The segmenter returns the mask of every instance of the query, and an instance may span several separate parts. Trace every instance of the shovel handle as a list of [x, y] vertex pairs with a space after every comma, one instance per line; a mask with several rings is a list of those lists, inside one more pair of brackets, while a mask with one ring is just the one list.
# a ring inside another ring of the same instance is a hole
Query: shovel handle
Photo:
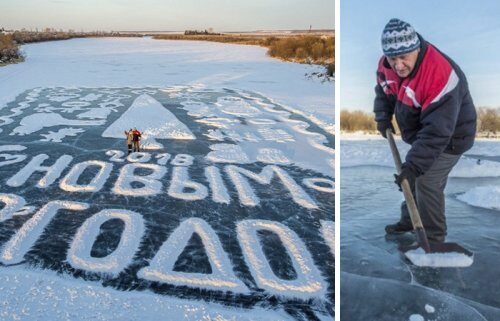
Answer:
[[[430, 248], [426, 234], [412, 193], [410, 185], [407, 179], [403, 179], [400, 185], [401, 185], [406, 203], [410, 216], [412, 223], [414, 229], [417, 237], [417, 242], [419, 243], [426, 253], [430, 253]], [[389, 142], [396, 168], [398, 174], [401, 174], [402, 169], [402, 165], [401, 158], [392, 133], [392, 131], [389, 127], [386, 131], [386, 136]]]

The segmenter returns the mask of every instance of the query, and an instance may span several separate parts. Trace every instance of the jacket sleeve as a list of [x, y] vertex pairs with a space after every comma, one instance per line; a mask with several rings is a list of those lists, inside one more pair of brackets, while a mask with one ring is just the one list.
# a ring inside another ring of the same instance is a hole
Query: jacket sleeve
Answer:
[[394, 113], [394, 104], [391, 104], [379, 83], [376, 84], [375, 90], [376, 96], [374, 101], [374, 105], [375, 121], [380, 122], [391, 121]]
[[[460, 97], [460, 82], [457, 77], [457, 82], [452, 90], [443, 95], [436, 100], [436, 96], [432, 102], [424, 102], [420, 116], [421, 129], [417, 132], [417, 139], [413, 142], [412, 146], [406, 156], [406, 162], [420, 175], [428, 171], [438, 157], [445, 149], [449, 144], [455, 129], [460, 109], [461, 100]], [[446, 92], [446, 88], [440, 93]]]

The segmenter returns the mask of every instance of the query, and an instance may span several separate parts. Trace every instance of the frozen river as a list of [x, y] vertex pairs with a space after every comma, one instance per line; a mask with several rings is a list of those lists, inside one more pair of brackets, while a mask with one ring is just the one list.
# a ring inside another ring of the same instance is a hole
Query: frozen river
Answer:
[[[411, 234], [395, 237], [386, 237], [384, 226], [399, 220], [399, 207], [403, 197], [393, 182], [394, 167], [387, 141], [383, 139], [370, 140], [342, 141], [341, 146], [341, 258], [341, 317], [351, 320], [500, 320], [500, 300], [497, 292], [500, 287], [497, 267], [500, 263], [500, 215], [498, 186], [500, 186], [500, 143], [493, 141], [478, 141], [475, 145], [458, 164], [451, 174], [445, 193], [448, 230], [447, 241], [458, 242], [475, 253], [473, 266], [466, 268], [422, 268], [411, 265], [398, 250], [398, 246], [411, 244], [415, 240]], [[403, 155], [409, 149], [404, 143], [398, 142]]]
[[[265, 48], [210, 43], [111, 38], [107, 39], [76, 39], [23, 46], [27, 61], [0, 69], [0, 296], [2, 320], [111, 320], [206, 319], [229, 320], [329, 320], [334, 314], [334, 188], [333, 83], [325, 83], [305, 76], [319, 67], [285, 63], [265, 56]], [[124, 131], [135, 126], [143, 132], [143, 151], [127, 155]]]

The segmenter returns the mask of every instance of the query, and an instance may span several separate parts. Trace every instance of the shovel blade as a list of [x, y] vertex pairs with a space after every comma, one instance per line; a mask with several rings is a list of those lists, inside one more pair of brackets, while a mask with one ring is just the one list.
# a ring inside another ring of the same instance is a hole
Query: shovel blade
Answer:
[[466, 249], [460, 245], [456, 243], [450, 242], [445, 242], [441, 243], [435, 242], [429, 242], [431, 253], [460, 253], [465, 255], [469, 257], [473, 257], [473, 252], [470, 251]]

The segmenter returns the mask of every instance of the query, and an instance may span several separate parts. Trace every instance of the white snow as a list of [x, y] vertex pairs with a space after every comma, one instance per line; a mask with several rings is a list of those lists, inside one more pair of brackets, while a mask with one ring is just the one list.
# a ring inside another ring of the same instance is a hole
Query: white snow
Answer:
[[[138, 213], [131, 211], [120, 209], [108, 209], [103, 210], [87, 219], [79, 228], [71, 244], [67, 254], [67, 260], [74, 268], [81, 269], [91, 272], [108, 273], [116, 277], [125, 267], [129, 265], [138, 249], [145, 230], [144, 218]], [[97, 237], [100, 233], [100, 229], [101, 225], [111, 219], [120, 219], [124, 224], [124, 229], [121, 235], [119, 244], [113, 252], [104, 257], [91, 257], [91, 251], [92, 247]]]
[[[106, 181], [110, 175], [113, 168], [113, 164], [111, 163], [95, 160], [91, 160], [89, 161], [85, 161], [74, 165], [66, 176], [61, 180], [59, 185], [61, 189], [70, 192], [96, 192], [100, 190], [104, 185]], [[99, 170], [88, 184], [85, 185], [77, 184], [78, 179], [85, 169], [92, 166], [96, 166], [99, 167]]]
[[429, 313], [433, 313], [435, 312], [435, 308], [432, 306], [428, 304], [426, 304], [425, 307], [426, 312]]
[[491, 209], [496, 210], [500, 210], [500, 186], [490, 186], [482, 186], [476, 187], [464, 193], [457, 196], [457, 200], [458, 199], [473, 206]]
[[209, 184], [210, 189], [212, 194], [212, 199], [214, 202], [221, 203], [229, 204], [231, 200], [229, 194], [225, 185], [224, 184], [220, 170], [214, 166], [209, 166], [205, 168], [205, 176]]
[[320, 230], [324, 239], [329, 247], [333, 255], [335, 256], [335, 223], [336, 222], [332, 221], [321, 220], [321, 226]]
[[27, 164], [13, 176], [7, 180], [6, 185], [13, 187], [19, 187], [26, 183], [33, 173], [38, 172], [44, 172], [46, 173], [38, 182], [35, 186], [39, 188], [48, 188], [55, 180], [59, 178], [64, 169], [70, 164], [73, 159], [73, 157], [69, 155], [63, 155], [56, 160], [52, 165], [42, 165], [44, 161], [50, 158], [47, 154], [40, 154], [33, 157], [31, 161]]
[[146, 148], [155, 146], [153, 149], [157, 149], [163, 146], [155, 140], [158, 139], [195, 139], [195, 137], [186, 125], [179, 121], [175, 115], [154, 98], [146, 94], [143, 94], [135, 99], [131, 106], [113, 123], [102, 133], [102, 137], [125, 138], [124, 131], [133, 128], [137, 128], [142, 134], [141, 145]]
[[[175, 198], [184, 200], [189, 201], [202, 200], [208, 196], [208, 190], [205, 186], [200, 183], [190, 180], [188, 171], [188, 167], [180, 166], [174, 166], [172, 170], [172, 176], [169, 188], [168, 189], [168, 195]], [[194, 190], [189, 192], [184, 190], [187, 188]]]
[[10, 194], [0, 193], [0, 204], [3, 203], [3, 208], [0, 209], [0, 223], [9, 219], [25, 206], [26, 202], [24, 198], [20, 196], [14, 194]]
[[405, 255], [414, 265], [424, 267], [467, 267], [473, 265], [473, 258], [466, 255], [462, 253], [453, 252], [449, 253], [431, 253], [427, 254], [423, 249], [419, 247], [419, 248], [405, 252]]
[[48, 271], [38, 272], [16, 267], [0, 268], [0, 301], [2, 305], [0, 312], [0, 319], [7, 321], [65, 321], [69, 320], [76, 321], [92, 320], [103, 321], [115, 320], [126, 321], [133, 321], [184, 320], [188, 321], [206, 320], [229, 321], [239, 320], [246, 321], [262, 321], [273, 320], [277, 321], [292, 320], [283, 310], [270, 310], [257, 307], [251, 309], [235, 308], [205, 301], [187, 300], [154, 294], [148, 291], [140, 292], [134, 292], [120, 291], [91, 282], [84, 282]]
[[26, 147], [21, 145], [0, 145], [0, 156], [4, 160], [0, 161], [0, 167], [20, 162], [26, 159], [28, 155], [22, 154], [17, 154], [1, 153], [1, 152], [8, 151], [22, 151], [26, 149]]
[[64, 125], [73, 126], [90, 126], [101, 125], [105, 123], [101, 120], [95, 121], [90, 121], [67, 119], [56, 113], [36, 113], [25, 117], [20, 121], [20, 126], [14, 128], [11, 134], [24, 135], [30, 134], [38, 131], [44, 128]]
[[212, 151], [207, 154], [206, 159], [215, 163], [234, 163], [243, 164], [251, 162], [247, 155], [240, 146], [232, 144], [214, 144], [209, 146]]
[[63, 128], [58, 130], [57, 132], [49, 131], [48, 134], [40, 134], [46, 138], [40, 139], [40, 141], [45, 141], [60, 142], [67, 136], [76, 136], [77, 134], [85, 132], [86, 131], [80, 128], [74, 128], [71, 127], [67, 128]]
[[[119, 176], [112, 190], [113, 193], [121, 195], [140, 197], [158, 195], [161, 191], [162, 185], [159, 180], [164, 176], [167, 171], [166, 167], [154, 164], [144, 163], [130, 163], [122, 167], [120, 171]], [[151, 173], [147, 175], [136, 175], [135, 172], [139, 168], [151, 170]], [[134, 188], [132, 185], [133, 182], [138, 182], [143, 184], [144, 186]]]
[[271, 165], [265, 166], [259, 174], [233, 165], [226, 165], [225, 170], [238, 192], [239, 199], [241, 204], [247, 206], [256, 206], [261, 202], [250, 185], [247, 178], [251, 178], [252, 180], [261, 184], [269, 185], [275, 175], [280, 179], [282, 183], [288, 190], [292, 199], [299, 205], [311, 209], [316, 209], [318, 206], [302, 188], [281, 168], [275, 165]]
[[[296, 233], [281, 223], [263, 220], [245, 220], [237, 223], [238, 239], [246, 261], [255, 280], [258, 286], [276, 295], [280, 295], [293, 296], [304, 299], [313, 298], [322, 298], [326, 292], [326, 285], [319, 271], [315, 266], [311, 256], [302, 240], [298, 237]], [[297, 274], [297, 278], [293, 280], [284, 280], [277, 277], [272, 270], [262, 249], [257, 233], [258, 230], [265, 230], [270, 231], [278, 235], [283, 245], [286, 249], [291, 259], [294, 269]]]
[[4, 245], [0, 253], [0, 261], [4, 264], [13, 264], [21, 262], [24, 256], [42, 234], [45, 228], [60, 209], [75, 211], [80, 211], [88, 208], [88, 204], [78, 202], [64, 201], [50, 201], [31, 217]]
[[[342, 138], [342, 146], [340, 150], [342, 162], [340, 167], [367, 166], [381, 166], [394, 168], [394, 163], [388, 142], [384, 139], [346, 141]], [[468, 178], [475, 177], [500, 177], [500, 162], [482, 159], [479, 161], [475, 158], [466, 156], [462, 156], [456, 166], [454, 167], [449, 176], [454, 177]], [[406, 154], [411, 146], [396, 138], [396, 142], [403, 162]], [[500, 142], [493, 142], [487, 146], [498, 149]], [[466, 154], [473, 154], [470, 150]]]
[[[335, 182], [332, 180], [324, 178], [304, 178], [303, 181], [304, 185], [315, 190], [327, 193], [335, 193]], [[319, 184], [317, 183], [329, 185], [328, 186], [324, 186], [318, 185]]]

